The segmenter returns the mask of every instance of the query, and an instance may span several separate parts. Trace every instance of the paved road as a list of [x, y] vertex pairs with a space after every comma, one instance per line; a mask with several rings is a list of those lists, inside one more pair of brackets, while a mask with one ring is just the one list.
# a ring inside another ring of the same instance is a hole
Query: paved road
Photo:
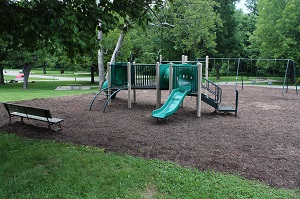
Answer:
[[[49, 75], [43, 75], [31, 73], [29, 77], [44, 79], [39, 81], [48, 81], [52, 80], [61, 81], [74, 81], [75, 79], [74, 77], [66, 77], [62, 75], [51, 76]], [[4, 78], [5, 80], [5, 75], [16, 76], [21, 73], [17, 72], [19, 71], [13, 70], [4, 70]], [[76, 77], [76, 82], [77, 81], [89, 81], [92, 79], [89, 77]], [[98, 77], [95, 77], [95, 81], [98, 81]]]

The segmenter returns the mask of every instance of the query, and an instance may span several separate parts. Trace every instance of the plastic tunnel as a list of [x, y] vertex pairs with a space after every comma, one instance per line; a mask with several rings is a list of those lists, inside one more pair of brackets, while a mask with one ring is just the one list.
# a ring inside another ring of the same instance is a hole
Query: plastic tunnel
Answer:
[[191, 86], [193, 79], [194, 74], [193, 74], [192, 70], [188, 69], [180, 69], [179, 72], [178, 78], [178, 82], [179, 90], [182, 92], [191, 90]]

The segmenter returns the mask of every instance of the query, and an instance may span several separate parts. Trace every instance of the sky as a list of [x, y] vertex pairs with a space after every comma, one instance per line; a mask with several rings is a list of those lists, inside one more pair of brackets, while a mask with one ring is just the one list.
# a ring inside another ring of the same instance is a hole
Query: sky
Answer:
[[242, 9], [244, 13], [245, 13], [249, 12], [244, 4], [245, 4], [246, 0], [240, 0], [240, 2], [236, 4], [236, 8], [238, 9]]

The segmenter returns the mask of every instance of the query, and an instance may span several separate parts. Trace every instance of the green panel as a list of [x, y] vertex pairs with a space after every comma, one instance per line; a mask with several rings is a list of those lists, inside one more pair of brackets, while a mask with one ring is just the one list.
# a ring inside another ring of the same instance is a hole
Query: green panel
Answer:
[[127, 63], [116, 63], [111, 65], [111, 84], [114, 85], [118, 86], [127, 85]]
[[170, 65], [168, 64], [161, 64], [160, 67], [160, 89], [169, 89], [169, 81], [170, 67], [169, 69]]

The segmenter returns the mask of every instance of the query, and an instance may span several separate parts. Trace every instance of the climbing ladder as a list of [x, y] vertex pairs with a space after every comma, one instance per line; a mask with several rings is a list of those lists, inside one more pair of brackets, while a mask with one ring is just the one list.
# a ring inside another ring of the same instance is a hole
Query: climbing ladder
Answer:
[[202, 79], [206, 82], [203, 85], [202, 83], [202, 88], [208, 92], [202, 93], [201, 94], [201, 100], [214, 108], [215, 108], [216, 112], [234, 112], [235, 114], [235, 116], [237, 116], [238, 104], [238, 90], [235, 90], [236, 94], [236, 96], [235, 107], [229, 106], [222, 106], [220, 105], [222, 101], [222, 89], [216, 84], [209, 80], [205, 78]]

